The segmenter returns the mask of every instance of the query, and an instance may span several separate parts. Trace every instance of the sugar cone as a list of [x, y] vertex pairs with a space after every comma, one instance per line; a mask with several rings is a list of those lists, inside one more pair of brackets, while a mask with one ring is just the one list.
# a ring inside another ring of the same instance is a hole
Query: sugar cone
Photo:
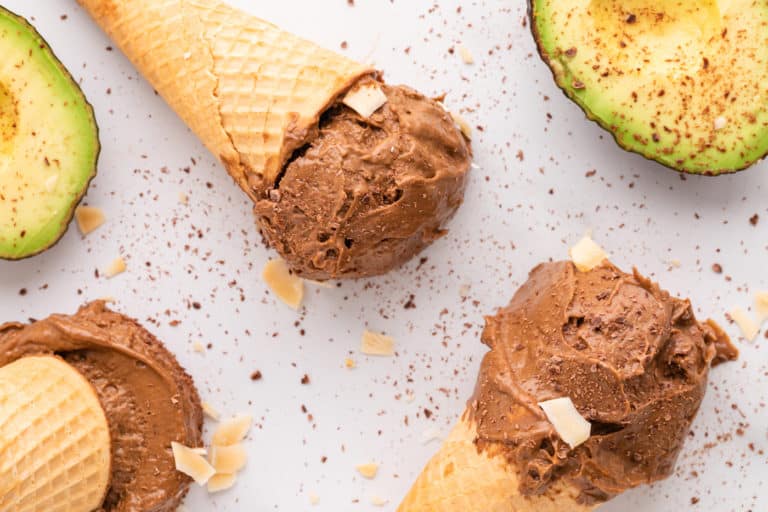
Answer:
[[255, 200], [263, 187], [271, 185], [294, 150], [301, 146], [325, 109], [360, 77], [372, 69], [279, 29], [272, 24], [233, 8], [218, 0], [78, 0], [162, 96], [214, 154], [221, 159], [236, 182]]
[[62, 360], [51, 356], [23, 358], [0, 369], [0, 511], [27, 512], [89, 512], [99, 508], [107, 492], [111, 469], [110, 438], [106, 417], [92, 386], [79, 372]]
[[517, 474], [500, 455], [493, 456], [485, 452], [479, 452], [475, 443], [477, 435], [476, 425], [466, 412], [446, 440], [440, 450], [428, 463], [398, 508], [399, 512], [589, 512], [596, 507], [579, 505], [575, 499], [578, 492], [563, 485], [555, 486], [542, 496], [527, 497], [519, 494]]

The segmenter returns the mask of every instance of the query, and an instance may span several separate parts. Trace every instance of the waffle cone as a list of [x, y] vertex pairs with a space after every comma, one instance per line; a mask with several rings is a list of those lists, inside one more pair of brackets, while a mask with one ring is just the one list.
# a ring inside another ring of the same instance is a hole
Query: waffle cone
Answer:
[[520, 495], [518, 491], [518, 477], [516, 471], [510, 467], [503, 456], [479, 452], [475, 442], [477, 435], [476, 425], [466, 412], [446, 440], [440, 450], [428, 463], [398, 508], [398, 512], [590, 512], [594, 507], [579, 505], [576, 500], [577, 491], [562, 485], [551, 488], [545, 495], [529, 497]]
[[369, 68], [281, 30], [269, 23], [215, 0], [78, 0], [214, 155], [220, 158], [236, 182], [255, 200], [262, 187], [272, 185], [292, 152], [305, 143], [323, 111], [361, 76], [371, 72]]
[[62, 360], [51, 356], [23, 358], [0, 369], [0, 510], [19, 512], [89, 512], [98, 508], [106, 495], [111, 471], [110, 438], [106, 417], [92, 386], [79, 372]]

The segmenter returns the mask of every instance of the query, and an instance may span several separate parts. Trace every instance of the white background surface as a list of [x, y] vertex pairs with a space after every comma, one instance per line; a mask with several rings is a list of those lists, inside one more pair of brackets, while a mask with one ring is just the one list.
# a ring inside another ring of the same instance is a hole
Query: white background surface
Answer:
[[[85, 201], [106, 210], [108, 223], [84, 241], [74, 227], [54, 249], [27, 261], [0, 263], [0, 321], [42, 317], [53, 312], [73, 313], [80, 303], [107, 295], [119, 299], [115, 308], [140, 320], [169, 346], [195, 378], [203, 398], [227, 415], [247, 411], [257, 418], [248, 443], [250, 461], [236, 488], [215, 496], [194, 488], [186, 504], [191, 511], [382, 510], [369, 504], [373, 495], [390, 500], [384, 510], [392, 510], [439, 443], [422, 444], [423, 432], [435, 428], [446, 434], [471, 393], [484, 347], [478, 342], [483, 317], [506, 303], [537, 261], [566, 258], [568, 246], [589, 228], [625, 270], [635, 264], [675, 294], [692, 297], [699, 318], [714, 317], [737, 339], [738, 331], [722, 315], [733, 305], [751, 306], [753, 291], [768, 288], [768, 200], [765, 163], [733, 177], [687, 179], [621, 150], [557, 90], [544, 64], [538, 59], [528, 28], [523, 27], [523, 1], [362, 1], [351, 8], [345, 0], [237, 1], [242, 7], [335, 50], [346, 40], [350, 57], [375, 61], [391, 82], [405, 82], [429, 94], [448, 93], [447, 104], [474, 125], [476, 164], [463, 208], [450, 226], [450, 234], [423, 253], [427, 260], [417, 271], [418, 260], [383, 278], [344, 283], [338, 288], [310, 288], [305, 307], [299, 315], [274, 300], [260, 280], [261, 267], [272, 254], [262, 246], [245, 196], [118, 51], [107, 52], [108, 40], [72, 0], [4, 0], [4, 6], [30, 17], [80, 83], [96, 110], [103, 148], [98, 173]], [[603, 509], [607, 511], [768, 511], [767, 341], [761, 333], [755, 345], [738, 340], [741, 360], [713, 370], [709, 391], [674, 476], [662, 483], [628, 492]], [[398, 341], [398, 357], [375, 359], [356, 352], [365, 326], [392, 334]], [[114, 279], [95, 278], [94, 272], [121, 254], [128, 260], [128, 272]], [[353, 466], [371, 461], [380, 463], [380, 473], [372, 482], [359, 477]], [[460, 44], [470, 49], [477, 62], [470, 67], [448, 50]], [[212, 345], [202, 356], [191, 349], [196, 341]], [[358, 361], [356, 370], [343, 368], [346, 356]], [[469, 299], [462, 303], [459, 289], [470, 284]], [[179, 204], [179, 192], [189, 194], [189, 205]], [[721, 276], [710, 270], [714, 262], [724, 266]], [[747, 221], [755, 212], [761, 216], [757, 227]], [[402, 308], [412, 293], [416, 309]], [[309, 506], [310, 493], [320, 497], [319, 505]], [[262, 371], [263, 380], [250, 381], [254, 370]], [[309, 385], [299, 384], [304, 373], [312, 379]]]

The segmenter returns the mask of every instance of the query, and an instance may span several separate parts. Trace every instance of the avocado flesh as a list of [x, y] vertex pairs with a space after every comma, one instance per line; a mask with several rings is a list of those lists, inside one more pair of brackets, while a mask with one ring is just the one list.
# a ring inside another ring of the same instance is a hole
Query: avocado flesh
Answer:
[[612, 133], [621, 146], [680, 171], [698, 174], [717, 174], [744, 169], [768, 154], [768, 3], [749, 0], [699, 1], [695, 0], [625, 0], [532, 0], [531, 11], [533, 29], [542, 56], [549, 65], [559, 87], [585, 111], [587, 115]]
[[98, 133], [92, 109], [76, 83], [34, 28], [22, 18], [0, 7], [0, 138], [0, 259], [19, 259], [36, 254], [50, 247], [63, 235], [72, 217], [74, 209], [95, 174], [99, 148]]

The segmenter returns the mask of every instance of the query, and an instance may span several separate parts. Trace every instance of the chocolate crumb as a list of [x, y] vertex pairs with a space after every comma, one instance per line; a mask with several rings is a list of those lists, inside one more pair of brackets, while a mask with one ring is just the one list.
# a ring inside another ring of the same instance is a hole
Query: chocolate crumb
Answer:
[[718, 263], [714, 263], [712, 266], [712, 271], [718, 274], [721, 274], [723, 270], [722, 266]]
[[257, 370], [253, 372], [250, 377], [252, 381], [257, 381], [262, 379], [262, 374], [260, 370]]
[[432, 414], [433, 414], [431, 410], [427, 408], [424, 408], [424, 414], [427, 419], [431, 418]]
[[693, 505], [698, 504], [700, 500], [698, 497], [691, 497], [690, 502]]
[[27, 289], [25, 288], [21, 288], [19, 291], [19, 295], [23, 296], [27, 295]]
[[301, 384], [304, 385], [308, 385], [310, 382], [310, 377], [306, 374], [304, 374], [301, 380]]
[[749, 221], [752, 226], [756, 226], [757, 225], [759, 220], [759, 216], [758, 214], [754, 214], [754, 215], [750, 217]]

